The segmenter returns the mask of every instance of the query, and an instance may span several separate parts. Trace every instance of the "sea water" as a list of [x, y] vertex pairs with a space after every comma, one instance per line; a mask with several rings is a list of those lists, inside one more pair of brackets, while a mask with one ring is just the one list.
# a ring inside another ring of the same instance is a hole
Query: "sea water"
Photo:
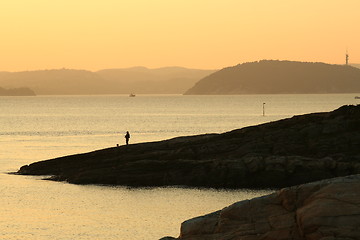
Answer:
[[124, 133], [129, 130], [131, 136], [130, 143], [136, 143], [161, 140], [174, 137], [208, 133], [219, 133], [248, 126], [277, 120], [305, 113], [330, 111], [346, 104], [356, 104], [360, 101], [354, 98], [355, 94], [330, 94], [326, 95], [250, 95], [228, 96], [139, 95], [131, 98], [125, 95], [95, 96], [48, 96], [26, 97], [0, 97], [0, 239], [153, 239], [157, 239], [167, 235], [178, 236], [181, 222], [190, 218], [216, 211], [234, 202], [267, 194], [272, 190], [254, 191], [243, 189], [230, 191], [226, 190], [184, 188], [176, 187], [152, 188], [128, 188], [121, 186], [75, 185], [62, 182], [45, 181], [40, 177], [11, 175], [7, 173], [16, 171], [23, 165], [33, 162], [71, 154], [80, 153], [125, 144]]

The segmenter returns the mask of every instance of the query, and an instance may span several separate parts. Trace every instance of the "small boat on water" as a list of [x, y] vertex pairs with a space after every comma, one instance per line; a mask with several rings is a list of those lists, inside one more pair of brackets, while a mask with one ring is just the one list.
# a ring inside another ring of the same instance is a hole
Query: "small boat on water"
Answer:
[[132, 93], [128, 96], [131, 97], [135, 97], [136, 95]]

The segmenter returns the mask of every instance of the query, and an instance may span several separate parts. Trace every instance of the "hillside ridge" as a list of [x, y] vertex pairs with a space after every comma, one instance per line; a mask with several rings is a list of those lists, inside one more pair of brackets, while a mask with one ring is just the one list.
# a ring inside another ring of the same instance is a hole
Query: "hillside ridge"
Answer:
[[244, 63], [231, 67], [225, 68], [207, 76], [197, 82], [194, 86], [184, 93], [186, 95], [215, 95], [238, 94], [308, 94], [331, 93], [356, 93], [360, 92], [360, 69], [354, 67], [349, 65], [341, 65], [320, 63], [272, 60], [260, 60], [262, 61]]

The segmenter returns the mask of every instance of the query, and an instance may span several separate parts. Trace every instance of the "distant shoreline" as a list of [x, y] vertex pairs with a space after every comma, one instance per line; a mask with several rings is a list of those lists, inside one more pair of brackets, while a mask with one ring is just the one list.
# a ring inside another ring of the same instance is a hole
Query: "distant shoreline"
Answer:
[[[215, 97], [220, 96], [250, 96], [261, 95], [265, 96], [270, 95], [348, 95], [359, 96], [360, 92], [340, 92], [338, 93], [271, 93], [267, 94], [261, 93], [257, 93], [235, 94], [192, 94], [168, 93], [170, 94], [164, 93], [147, 93], [142, 94], [140, 93], [136, 94], [137, 97], [152, 96], [182, 96], [186, 97], [199, 96], [211, 96]], [[116, 94], [111, 93], [107, 94], [100, 93], [98, 94], [46, 94], [24, 95], [1, 95], [0, 93], [0, 96], [39, 96], [44, 97], [69, 96], [67, 97], [76, 96], [114, 96], [129, 97], [129, 94], [124, 93]]]
[[20, 88], [12, 88], [8, 89], [2, 88], [0, 86], [0, 96], [36, 96], [35, 92], [32, 89], [24, 87]]

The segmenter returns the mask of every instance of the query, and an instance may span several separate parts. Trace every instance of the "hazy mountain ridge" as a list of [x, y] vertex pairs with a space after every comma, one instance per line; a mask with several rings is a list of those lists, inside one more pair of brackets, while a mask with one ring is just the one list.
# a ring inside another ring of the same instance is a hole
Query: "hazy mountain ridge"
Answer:
[[202, 78], [216, 71], [214, 70], [208, 70], [190, 69], [179, 67], [166, 67], [154, 69], [150, 69], [143, 67], [132, 67], [134, 68], [116, 69], [106, 69], [97, 72], [100, 76], [115, 85], [117, 84], [121, 85], [123, 93], [135, 92], [138, 93], [176, 93], [181, 94]]
[[96, 88], [101, 88], [104, 84], [104, 80], [100, 77], [90, 71], [65, 69], [60, 69], [56, 70], [41, 70], [35, 71], [13, 72], [0, 73], [0, 85], [9, 88], [13, 88], [26, 86], [34, 90], [38, 94], [52, 95], [53, 94], [92, 94], [96, 93]]
[[63, 94], [67, 95], [76, 94], [128, 94], [131, 92], [149, 94], [153, 93], [166, 94], [174, 93], [175, 94], [180, 94], [187, 90], [197, 81], [205, 76], [214, 72], [216, 70], [206, 70], [190, 69], [178, 67], [169, 67], [154, 69], [150, 69], [143, 67], [132, 67], [134, 68], [114, 69], [107, 69], [94, 72], [83, 70], [64, 69], [50, 70], [27, 71], [19, 72], [0, 72], [0, 86], [8, 88], [17, 88], [26, 86], [34, 90], [37, 94], [44, 95]]
[[228, 67], [218, 71], [202, 79], [184, 94], [190, 95], [203, 94], [213, 95], [230, 94], [276, 94], [319, 93], [351, 93], [360, 92], [360, 69], [351, 66], [341, 65], [334, 65], [323, 63], [300, 62], [290, 61], [266, 60], [262, 60], [258, 62], [252, 62], [240, 64], [232, 67]]

